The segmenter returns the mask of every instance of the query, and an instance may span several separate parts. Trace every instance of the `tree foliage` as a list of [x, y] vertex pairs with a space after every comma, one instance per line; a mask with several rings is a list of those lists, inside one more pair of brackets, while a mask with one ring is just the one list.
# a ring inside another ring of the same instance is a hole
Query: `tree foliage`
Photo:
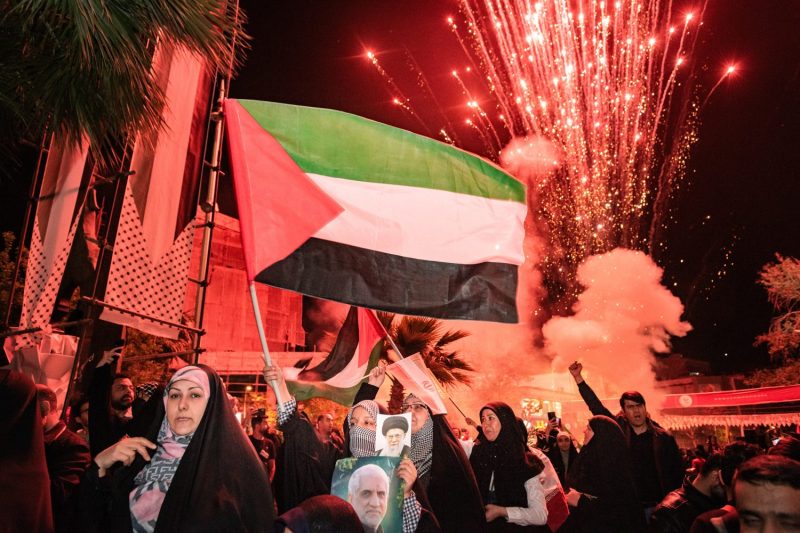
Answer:
[[[170, 357], [163, 357], [148, 359], [138, 359], [130, 360], [130, 358], [163, 354], [174, 352], [184, 352], [192, 349], [192, 339], [185, 330], [181, 330], [178, 339], [170, 339], [159, 337], [128, 327], [126, 333], [123, 366], [124, 372], [130, 375], [135, 385], [150, 381], [164, 382], [169, 372], [169, 368], [174, 359]], [[178, 356], [185, 362], [191, 362], [191, 356]]]
[[768, 332], [759, 336], [756, 341], [757, 345], [766, 344], [770, 355], [775, 362], [783, 362], [789, 359], [797, 358], [800, 353], [800, 261], [795, 258], [776, 255], [776, 262], [766, 264], [760, 273], [758, 282], [767, 290], [768, 298], [779, 314], [771, 320]]
[[[4, 232], [2, 235], [2, 249], [0, 249], [0, 311], [4, 319], [12, 287], [14, 274], [19, 248], [16, 244], [16, 235], [12, 232]], [[18, 316], [21, 307], [23, 294], [22, 286], [24, 285], [25, 266], [27, 263], [27, 249], [23, 248], [21, 266], [17, 281], [17, 289], [14, 294], [14, 299], [12, 307], [12, 316]]]
[[788, 361], [775, 368], [771, 368], [759, 370], [752, 373], [744, 380], [746, 385], [758, 388], [763, 387], [797, 385], [800, 381], [800, 360]]
[[[394, 314], [378, 313], [378, 317], [392, 336], [403, 357], [420, 353], [427, 367], [444, 388], [450, 388], [460, 385], [470, 385], [473, 368], [457, 350], [452, 349], [451, 344], [470, 334], [462, 330], [445, 330], [443, 321], [431, 318], [404, 316], [397, 321]], [[398, 382], [393, 380], [390, 392], [389, 408], [390, 412], [399, 412], [404, 395], [404, 387]]]
[[[238, 63], [247, 38], [243, 30], [243, 18], [236, 3], [225, 0], [124, 0], [55, 2], [46, 0], [0, 0], [0, 48], [3, 52], [0, 62], [0, 141], [5, 143], [23, 138], [38, 139], [47, 128], [77, 142], [85, 133], [95, 147], [113, 146], [136, 132], [151, 132], [160, 127], [164, 95], [151, 71], [152, 56], [156, 41], [179, 45], [205, 58], [213, 68], [229, 73]], [[236, 43], [237, 57], [232, 56], [232, 43]]]

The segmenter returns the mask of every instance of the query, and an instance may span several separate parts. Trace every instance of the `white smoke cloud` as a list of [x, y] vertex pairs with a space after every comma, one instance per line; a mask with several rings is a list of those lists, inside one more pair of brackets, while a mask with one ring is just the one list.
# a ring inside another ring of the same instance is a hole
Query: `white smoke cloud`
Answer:
[[500, 159], [501, 165], [518, 179], [529, 185], [547, 176], [559, 167], [563, 158], [560, 150], [549, 140], [542, 136], [534, 135], [533, 136], [513, 138], [503, 149], [500, 153]]
[[610, 386], [609, 394], [618, 394], [624, 390], [637, 389], [645, 396], [652, 412], [663, 397], [655, 390], [655, 376], [652, 368], [654, 352], [665, 353], [670, 349], [670, 336], [685, 336], [691, 329], [691, 325], [680, 318], [684, 310], [680, 300], [661, 284], [663, 271], [645, 253], [618, 248], [605, 254], [589, 257], [577, 269], [577, 279], [585, 288], [573, 308], [575, 315], [568, 317], [554, 317], [543, 326], [546, 351], [553, 356], [553, 370], [563, 372], [575, 360], [581, 361], [590, 373], [601, 375], [606, 384]]

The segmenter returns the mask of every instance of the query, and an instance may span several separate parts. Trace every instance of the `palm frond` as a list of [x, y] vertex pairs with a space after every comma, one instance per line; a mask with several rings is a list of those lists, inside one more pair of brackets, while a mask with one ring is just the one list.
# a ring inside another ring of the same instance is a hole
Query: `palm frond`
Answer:
[[7, 139], [40, 135], [46, 127], [77, 143], [85, 132], [94, 146], [106, 146], [140, 132], [153, 132], [162, 126], [161, 112], [165, 96], [152, 75], [151, 64], [156, 41], [177, 44], [201, 56], [213, 70], [228, 74], [241, 63], [248, 39], [243, 29], [244, 18], [235, 3], [222, 0], [125, 0], [54, 2], [46, 0], [18, 0], [8, 8], [0, 21], [0, 42], [5, 53], [0, 62], [0, 116], [22, 117], [2, 125], [2, 138]]
[[469, 333], [463, 330], [448, 330], [440, 337], [436, 344], [437, 347], [442, 347], [469, 336]]

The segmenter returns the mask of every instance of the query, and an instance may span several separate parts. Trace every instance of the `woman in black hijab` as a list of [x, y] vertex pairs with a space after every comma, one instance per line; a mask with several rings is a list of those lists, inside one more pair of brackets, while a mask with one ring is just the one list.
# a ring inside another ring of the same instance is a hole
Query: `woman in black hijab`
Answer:
[[489, 524], [489, 531], [496, 532], [529, 531], [550, 531], [546, 524], [548, 515], [542, 479], [544, 467], [542, 461], [528, 450], [515, 414], [507, 404], [500, 402], [486, 404], [480, 411], [481, 431], [473, 449], [470, 460], [485, 507], [486, 520]]
[[82, 496], [86, 527], [93, 525], [97, 531], [130, 532], [149, 531], [161, 532], [272, 531], [274, 516], [274, 506], [268, 478], [255, 452], [231, 410], [223, 383], [212, 369], [203, 365], [183, 367], [171, 379], [153, 424], [145, 436], [124, 439], [97, 455], [84, 480]]
[[635, 491], [630, 456], [624, 435], [620, 427], [613, 419], [602, 415], [591, 417], [586, 429], [584, 445], [573, 466], [569, 468], [568, 479], [571, 489], [567, 495], [567, 500], [570, 506], [570, 516], [558, 532], [571, 533], [575, 532], [612, 533], [623, 531], [633, 533], [645, 531], [644, 516]]
[[[433, 415], [428, 406], [410, 393], [403, 402], [402, 412], [412, 412], [412, 441], [410, 457], [416, 466], [418, 475], [415, 490], [419, 489], [418, 496], [427, 502], [422, 506], [434, 513], [443, 531], [467, 531], [477, 533], [485, 531], [486, 525], [474, 474], [462, 446], [454, 435], [444, 414]], [[354, 402], [374, 399], [385, 378], [385, 367], [379, 365], [370, 372], [369, 380], [360, 387]]]

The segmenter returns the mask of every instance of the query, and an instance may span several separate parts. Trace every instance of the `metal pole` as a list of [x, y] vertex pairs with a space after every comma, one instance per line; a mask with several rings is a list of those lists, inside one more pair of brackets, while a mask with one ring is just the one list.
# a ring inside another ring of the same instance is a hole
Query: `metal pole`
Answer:
[[18, 248], [18, 252], [11, 284], [7, 306], [3, 325], [7, 328], [10, 324], [11, 315], [13, 304], [22, 258], [24, 246], [27, 235], [30, 231], [32, 239], [32, 225], [36, 218], [31, 216], [34, 210], [34, 205], [38, 205], [39, 197], [43, 180], [43, 172], [41, 172], [42, 161], [45, 153], [49, 153], [49, 149], [45, 148], [47, 132], [44, 132], [39, 147], [39, 152], [32, 182], [29, 193], [23, 225], [17, 242]]
[[[269, 367], [273, 366], [267, 343], [265, 332], [263, 327], [261, 315], [256, 292], [255, 283], [251, 280], [249, 283], [249, 291], [260, 342], [262, 349], [262, 354], [265, 362], [265, 366]], [[279, 405], [283, 404], [285, 399], [282, 398], [277, 385], [277, 381], [274, 380], [269, 382], [275, 392], [277, 404]]]
[[[202, 332], [204, 317], [204, 308], [210, 263], [210, 257], [215, 217], [215, 211], [222, 147], [222, 142], [224, 130], [223, 114], [223, 106], [227, 91], [227, 79], [220, 80], [216, 109], [211, 115], [216, 122], [214, 132], [214, 138], [211, 156], [211, 164], [206, 195], [205, 199], [201, 205], [204, 212], [203, 237], [200, 260], [194, 317], [197, 329]], [[194, 359], [195, 364], [199, 363], [200, 346], [203, 333], [196, 333], [194, 341], [195, 354]]]

